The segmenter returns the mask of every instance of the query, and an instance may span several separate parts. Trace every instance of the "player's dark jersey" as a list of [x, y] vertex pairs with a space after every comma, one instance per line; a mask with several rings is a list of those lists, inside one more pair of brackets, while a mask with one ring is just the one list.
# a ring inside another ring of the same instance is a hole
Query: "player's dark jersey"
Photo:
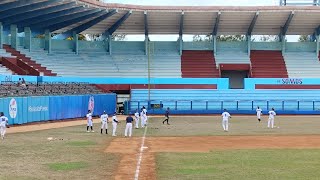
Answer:
[[165, 115], [165, 117], [169, 117], [169, 110], [166, 110]]
[[127, 117], [126, 119], [126, 123], [132, 123], [133, 119], [132, 117]]

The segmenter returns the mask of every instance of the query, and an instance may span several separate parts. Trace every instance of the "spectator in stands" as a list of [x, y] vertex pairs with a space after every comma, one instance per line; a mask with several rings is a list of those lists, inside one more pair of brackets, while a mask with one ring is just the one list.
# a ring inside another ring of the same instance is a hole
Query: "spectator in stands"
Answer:
[[22, 79], [20, 78], [19, 77], [18, 84], [16, 85], [20, 86], [22, 83]]
[[23, 77], [22, 80], [22, 81], [20, 86], [24, 89], [26, 89], [26, 83]]

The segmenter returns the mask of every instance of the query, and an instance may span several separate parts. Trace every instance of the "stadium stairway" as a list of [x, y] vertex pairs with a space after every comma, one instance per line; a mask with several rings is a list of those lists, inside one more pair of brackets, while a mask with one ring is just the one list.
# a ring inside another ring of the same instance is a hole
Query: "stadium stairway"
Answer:
[[288, 78], [288, 74], [286, 66], [286, 64], [282, 55], [281, 51], [270, 51], [256, 50], [252, 50], [251, 53], [250, 57], [251, 61], [251, 67], [252, 77], [255, 78]]
[[320, 63], [314, 52], [288, 52], [284, 54], [284, 58], [286, 65], [288, 73], [289, 78], [319, 78], [320, 76], [319, 70], [320, 68]]
[[28, 72], [28, 75], [40, 75], [51, 76], [55, 76], [58, 74], [51, 72], [53, 71], [49, 70], [45, 67], [33, 60], [32, 61], [30, 57], [26, 57], [26, 55], [21, 53], [21, 52], [16, 50], [9, 45], [3, 45], [3, 48], [7, 51], [5, 52], [11, 53], [11, 55], [16, 57], [17, 61], [17, 65], [27, 72]]
[[216, 66], [215, 57], [214, 59], [213, 52], [211, 51], [202, 51], [188, 50], [184, 50], [181, 57], [181, 66], [182, 78], [218, 78], [220, 77], [220, 73]]

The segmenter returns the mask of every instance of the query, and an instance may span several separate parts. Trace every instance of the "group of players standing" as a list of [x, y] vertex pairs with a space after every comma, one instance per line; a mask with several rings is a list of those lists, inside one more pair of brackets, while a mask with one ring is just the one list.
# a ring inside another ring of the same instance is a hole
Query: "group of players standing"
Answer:
[[[144, 128], [147, 124], [148, 119], [146, 107], [145, 109], [144, 105], [141, 109], [140, 114], [138, 110], [134, 113], [135, 119], [135, 128], [138, 129], [139, 129], [139, 119], [141, 123], [141, 127]], [[101, 122], [101, 134], [103, 134], [103, 130], [105, 129], [105, 133], [108, 134], [108, 127], [109, 119], [108, 114], [104, 111], [102, 115], [100, 116]], [[130, 113], [126, 120], [125, 137], [129, 136], [130, 138], [132, 135], [132, 131], [133, 125], [132, 127], [133, 119]], [[92, 114], [90, 110], [88, 110], [88, 114], [86, 115], [87, 119], [87, 132], [93, 132], [93, 123]], [[117, 119], [117, 115], [116, 112], [115, 112], [112, 117], [112, 128], [113, 126], [112, 132], [112, 136], [118, 136], [116, 135], [117, 125], [121, 122]], [[91, 130], [92, 131], [89, 131], [89, 126]]]
[[[224, 131], [227, 132], [229, 129], [229, 118], [231, 118], [231, 116], [229, 112], [228, 113], [226, 109], [224, 109], [224, 111], [221, 116], [222, 116], [222, 126]], [[268, 112], [269, 116], [268, 119], [268, 123], [267, 127], [270, 128], [274, 128], [274, 119], [276, 115], [276, 111], [275, 113], [274, 108], [273, 108]], [[256, 113], [258, 121], [261, 122], [262, 109], [258, 106], [256, 110]]]

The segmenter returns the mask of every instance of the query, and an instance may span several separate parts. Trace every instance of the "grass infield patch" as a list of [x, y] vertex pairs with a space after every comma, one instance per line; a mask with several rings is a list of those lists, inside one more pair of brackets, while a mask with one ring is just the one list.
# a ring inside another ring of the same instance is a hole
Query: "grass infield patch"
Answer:
[[298, 180], [306, 179], [311, 180], [318, 180], [320, 176], [320, 149], [255, 149], [251, 150], [234, 150], [214, 151], [207, 153], [160, 153], [156, 155], [157, 171], [158, 180], [165, 180], [169, 179], [173, 180], [214, 179], [221, 179], [236, 180], [240, 179], [257, 180], [281, 180], [283, 179]]
[[85, 162], [67, 162], [65, 163], [52, 163], [48, 164], [48, 165], [51, 170], [58, 171], [66, 171], [82, 169], [88, 167], [88, 164]]
[[68, 142], [67, 145], [74, 146], [82, 147], [87, 146], [88, 146], [96, 145], [96, 142], [92, 141], [70, 141], [72, 142]]

